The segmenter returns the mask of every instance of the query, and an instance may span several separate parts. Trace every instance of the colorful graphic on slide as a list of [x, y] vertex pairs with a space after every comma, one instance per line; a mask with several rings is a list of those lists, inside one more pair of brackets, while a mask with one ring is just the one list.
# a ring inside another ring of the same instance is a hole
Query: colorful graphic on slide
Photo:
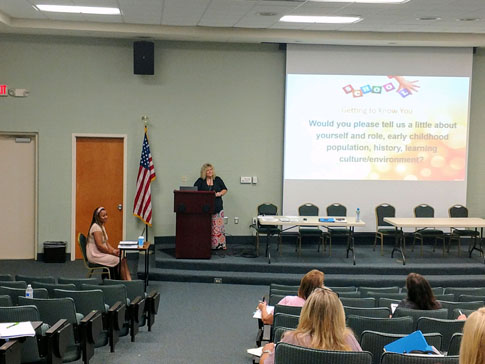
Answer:
[[468, 111], [470, 81], [468, 77], [433, 77], [415, 76], [323, 75], [289, 74], [287, 78], [285, 165], [285, 179], [398, 180], [422, 180], [451, 181], [464, 180], [466, 173]]

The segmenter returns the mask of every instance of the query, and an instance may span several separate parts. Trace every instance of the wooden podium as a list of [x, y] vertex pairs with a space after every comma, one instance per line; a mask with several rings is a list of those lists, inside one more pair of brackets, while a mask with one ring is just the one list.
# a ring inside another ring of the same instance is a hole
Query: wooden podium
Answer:
[[215, 191], [184, 191], [174, 190], [174, 212], [176, 212], [176, 258], [210, 259], [211, 255], [211, 221], [215, 203]]

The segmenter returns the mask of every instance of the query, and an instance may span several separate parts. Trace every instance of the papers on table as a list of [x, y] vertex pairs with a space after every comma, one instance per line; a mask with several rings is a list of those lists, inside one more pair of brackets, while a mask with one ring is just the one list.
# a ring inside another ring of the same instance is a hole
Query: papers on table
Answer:
[[259, 216], [259, 219], [263, 222], [277, 222], [280, 221], [276, 218], [272, 216]]
[[8, 339], [28, 336], [33, 337], [35, 336], [35, 331], [32, 326], [31, 322], [12, 322], [8, 323], [0, 323], [0, 339]]
[[[253, 318], [260, 319], [262, 318], [261, 314], [261, 310], [257, 309], [254, 313], [253, 316]], [[270, 305], [266, 306], [266, 307], [268, 314], [270, 314], [274, 312], [274, 306], [268, 306]]]
[[261, 357], [263, 349], [263, 347], [258, 347], [260, 348], [255, 348], [247, 349], [247, 353], [254, 356]]
[[138, 241], [120, 241], [118, 247], [118, 249], [137, 249], [138, 247]]

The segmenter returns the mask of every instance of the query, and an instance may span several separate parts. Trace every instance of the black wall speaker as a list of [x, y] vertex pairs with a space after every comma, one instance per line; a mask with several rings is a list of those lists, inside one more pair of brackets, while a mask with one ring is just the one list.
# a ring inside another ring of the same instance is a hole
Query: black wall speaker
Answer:
[[146, 41], [137, 41], [133, 43], [134, 65], [134, 74], [141, 75], [154, 75], [154, 43]]

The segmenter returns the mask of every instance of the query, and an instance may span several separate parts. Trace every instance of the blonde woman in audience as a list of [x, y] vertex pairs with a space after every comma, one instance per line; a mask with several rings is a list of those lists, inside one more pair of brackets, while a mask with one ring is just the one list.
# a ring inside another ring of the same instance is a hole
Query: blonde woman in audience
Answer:
[[[302, 307], [309, 296], [315, 288], [319, 287], [323, 287], [324, 283], [324, 273], [318, 270], [313, 269], [306, 274], [301, 280], [300, 285], [297, 296], [287, 296], [278, 302], [279, 305]], [[273, 312], [269, 313], [267, 311], [267, 302], [260, 302], [258, 305], [258, 309], [260, 309], [263, 323], [269, 325], [273, 324], [273, 318], [274, 320]]]
[[482, 307], [469, 316], [463, 328], [463, 335], [460, 348], [460, 353], [459, 364], [485, 364], [485, 307]]
[[[337, 294], [328, 288], [324, 287], [322, 288], [316, 288], [308, 298], [303, 306], [298, 326], [295, 331], [289, 331], [284, 334], [281, 342], [297, 345], [314, 349], [326, 350], [349, 351], [362, 351], [360, 346], [351, 330], [346, 327], [344, 310], [341, 302]], [[263, 354], [260, 359], [260, 364], [274, 364], [274, 343], [267, 343], [263, 349]]]

